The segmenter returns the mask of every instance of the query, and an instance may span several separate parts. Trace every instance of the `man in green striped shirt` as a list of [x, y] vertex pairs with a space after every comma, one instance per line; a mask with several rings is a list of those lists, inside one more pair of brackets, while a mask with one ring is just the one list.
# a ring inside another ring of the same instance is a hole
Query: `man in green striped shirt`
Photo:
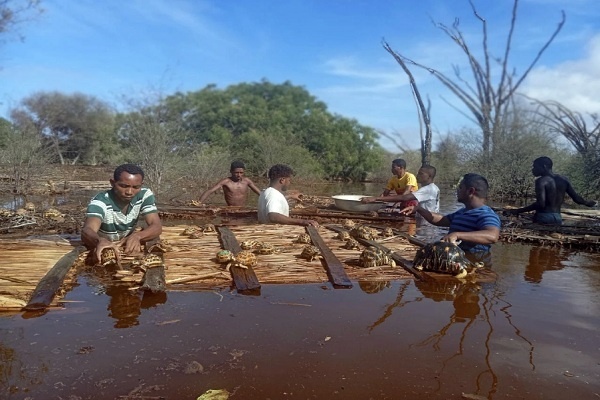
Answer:
[[[158, 237], [162, 231], [162, 226], [155, 203], [155, 196], [149, 188], [142, 188], [144, 173], [139, 166], [132, 164], [123, 164], [115, 169], [113, 177], [110, 181], [112, 189], [100, 193], [93, 198], [87, 207], [86, 218], [82, 231], [82, 240], [88, 249], [94, 251], [95, 261], [100, 262], [102, 250], [106, 248], [113, 248], [118, 256], [120, 247], [124, 248], [124, 254], [129, 254], [141, 251], [141, 244], [147, 241]], [[134, 230], [141, 215], [148, 226], [141, 230]]]

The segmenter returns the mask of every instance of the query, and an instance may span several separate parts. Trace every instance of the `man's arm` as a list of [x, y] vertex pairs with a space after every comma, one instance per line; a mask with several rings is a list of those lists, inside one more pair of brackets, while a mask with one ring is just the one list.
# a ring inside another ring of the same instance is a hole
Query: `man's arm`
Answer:
[[159, 237], [162, 232], [162, 224], [158, 213], [154, 212], [145, 215], [144, 217], [147, 227], [141, 230], [134, 232], [123, 239], [122, 242], [125, 254], [129, 254], [141, 251], [141, 244], [152, 239]]
[[87, 217], [81, 232], [81, 237], [83, 242], [87, 249], [94, 252], [94, 259], [97, 264], [101, 261], [101, 253], [106, 248], [113, 248], [117, 257], [117, 263], [120, 264], [120, 253], [118, 247], [119, 244], [111, 241], [98, 235], [98, 231], [102, 222], [100, 218], [94, 217]]
[[259, 195], [261, 194], [261, 190], [255, 185], [253, 181], [248, 178], [247, 177], [248, 181], [248, 185], [252, 191]]
[[288, 217], [282, 214], [274, 212], [269, 212], [268, 215], [270, 222], [280, 224], [307, 226], [312, 225], [310, 226], [318, 227], [319, 225], [317, 221], [311, 220], [300, 219]]
[[359, 200], [364, 203], [371, 203], [376, 201], [393, 202], [399, 202], [404, 201], [417, 200], [415, 196], [411, 193], [406, 194], [398, 195], [385, 195], [373, 197], [363, 197]]
[[535, 182], [536, 202], [522, 208], [506, 210], [505, 213], [511, 215], [516, 215], [525, 212], [539, 210], [543, 209], [546, 202], [546, 187], [545, 187], [548, 182], [543, 178], [538, 178]]
[[202, 193], [198, 201], [200, 203], [204, 202], [205, 199], [210, 195], [218, 190], [226, 183], [227, 179], [227, 177], [219, 182], [211, 188]]
[[432, 212], [424, 208], [419, 205], [416, 210], [426, 221], [434, 225], [439, 226], [450, 227], [450, 221], [447, 217], [437, 213]]
[[480, 244], [491, 244], [497, 242], [499, 238], [500, 230], [499, 228], [492, 226], [488, 226], [479, 231], [463, 232], [454, 232], [447, 234], [440, 240], [454, 243], [458, 241], [463, 241]]
[[584, 205], [588, 207], [594, 207], [598, 204], [597, 201], [587, 201], [580, 196], [574, 189], [569, 181], [567, 179], [567, 186], [566, 193], [578, 204]]

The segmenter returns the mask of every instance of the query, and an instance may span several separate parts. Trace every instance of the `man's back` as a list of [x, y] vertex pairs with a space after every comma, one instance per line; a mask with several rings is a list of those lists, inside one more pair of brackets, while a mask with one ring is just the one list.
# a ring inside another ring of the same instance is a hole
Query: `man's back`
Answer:
[[553, 174], [555, 175], [546, 175], [539, 178], [539, 182], [536, 182], [536, 194], [541, 207], [537, 212], [548, 213], [560, 213], [561, 208], [564, 201], [565, 193], [568, 193], [572, 198], [573, 195], [577, 196], [574, 192], [568, 179], [560, 175]]

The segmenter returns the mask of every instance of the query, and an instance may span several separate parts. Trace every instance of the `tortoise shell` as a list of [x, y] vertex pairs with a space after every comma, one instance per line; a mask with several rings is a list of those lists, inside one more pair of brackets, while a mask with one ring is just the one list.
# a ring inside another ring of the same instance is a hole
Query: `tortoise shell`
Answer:
[[217, 261], [220, 263], [226, 263], [230, 262], [234, 260], [234, 256], [232, 252], [228, 250], [220, 250], [216, 255]]
[[203, 232], [208, 233], [212, 232], [216, 232], [216, 228], [215, 225], [211, 224], [207, 224], [203, 225], [202, 228], [201, 228]]
[[235, 256], [235, 260], [234, 265], [240, 267], [255, 267], [258, 263], [257, 258], [255, 254], [248, 250], [242, 250], [242, 251], [236, 254]]
[[313, 245], [308, 245], [303, 248], [303, 249], [300, 256], [305, 259], [309, 261], [313, 261], [313, 260], [321, 257], [321, 253], [319, 249], [315, 246]]
[[390, 227], [386, 227], [382, 232], [382, 236], [386, 237], [390, 237], [394, 236], [394, 232], [392, 228]]
[[191, 239], [199, 239], [203, 237], [204, 236], [204, 232], [201, 230], [200, 229], [193, 231], [188, 237]]
[[109, 247], [110, 248], [104, 248], [101, 253], [101, 265], [104, 266], [108, 266], [117, 265], [117, 255], [114, 249]]
[[413, 261], [413, 266], [419, 270], [426, 270], [451, 274], [459, 277], [463, 277], [467, 274], [467, 270], [471, 265], [470, 261], [466, 259], [464, 251], [456, 244], [448, 242], [437, 241], [426, 245], [422, 248], [418, 250]]
[[164, 264], [162, 257], [159, 256], [155, 254], [147, 254], [141, 261], [141, 266], [147, 268], [151, 268], [163, 266]]
[[358, 226], [357, 226], [350, 231], [350, 234], [352, 237], [365, 239], [368, 240], [374, 240], [376, 237], [376, 232], [372, 229], [366, 226], [362, 225]]
[[373, 246], [368, 246], [361, 254], [359, 258], [359, 265], [364, 268], [376, 267], [377, 266], [389, 265], [395, 268], [396, 264], [391, 255], [378, 248]]
[[360, 250], [360, 244], [354, 239], [350, 237], [346, 240], [346, 241], [343, 247], [346, 249], [353, 250], [351, 249], [356, 249]]
[[189, 226], [184, 229], [181, 234], [183, 236], [188, 236], [195, 232], [199, 230], [199, 228], [195, 226]]
[[344, 230], [337, 233], [339, 234], [336, 236], [338, 239], [346, 241], [351, 238], [350, 234], [348, 231]]
[[276, 248], [272, 245], [268, 243], [260, 243], [259, 244], [255, 250], [256, 253], [264, 255], [272, 254], [276, 252]]
[[260, 242], [259, 242], [255, 240], [245, 240], [247, 241], [243, 241], [240, 243], [240, 247], [244, 250], [251, 250], [256, 249], [260, 246]]
[[311, 238], [309, 234], [303, 233], [305, 234], [300, 234], [296, 239], [295, 241], [296, 243], [311, 244], [312, 242]]
[[350, 219], [346, 219], [342, 222], [342, 226], [346, 229], [351, 229], [355, 227], [356, 226], [356, 222]]
[[45, 210], [43, 214], [45, 218], [55, 219], [56, 218], [60, 218], [64, 216], [61, 212], [53, 208], [48, 208], [50, 209]]

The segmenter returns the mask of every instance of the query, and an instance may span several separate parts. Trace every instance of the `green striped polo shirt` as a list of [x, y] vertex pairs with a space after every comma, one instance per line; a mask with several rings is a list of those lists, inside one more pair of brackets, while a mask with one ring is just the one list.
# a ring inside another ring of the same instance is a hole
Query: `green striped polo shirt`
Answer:
[[112, 241], [117, 241], [127, 236], [134, 230], [140, 215], [145, 215], [158, 212], [155, 202], [155, 197], [152, 191], [147, 188], [142, 188], [138, 194], [131, 201], [127, 213], [123, 214], [115, 201], [115, 195], [112, 189], [98, 194], [92, 199], [87, 208], [86, 216], [98, 218], [102, 220], [98, 234], [102, 237], [106, 238]]

